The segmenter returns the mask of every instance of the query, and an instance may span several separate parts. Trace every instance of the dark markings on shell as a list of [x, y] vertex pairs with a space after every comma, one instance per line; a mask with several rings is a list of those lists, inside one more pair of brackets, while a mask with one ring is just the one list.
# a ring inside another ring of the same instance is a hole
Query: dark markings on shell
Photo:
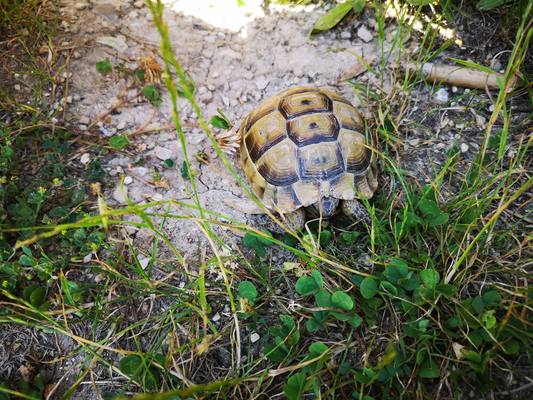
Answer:
[[347, 158], [347, 171], [355, 174], [356, 175], [361, 175], [365, 173], [371, 162], [371, 150], [366, 147], [363, 158], [359, 160], [355, 160], [352, 158]]
[[279, 136], [274, 140], [265, 144], [262, 148], [258, 148], [255, 144], [253, 140], [252, 136], [248, 136], [245, 140], [251, 159], [254, 163], [264, 154], [271, 148], [285, 139], [286, 139], [286, 136]]
[[269, 108], [265, 108], [265, 110], [260, 110], [260, 112], [255, 112], [248, 117], [246, 123], [244, 132], [248, 132], [254, 124], [262, 118], [275, 111], [277, 107], [273, 107]]
[[[302, 127], [298, 127], [297, 124], [302, 121], [303, 117], [299, 119], [288, 120], [287, 123], [286, 128], [289, 138], [299, 147], [301, 147], [320, 142], [331, 142], [337, 140], [338, 135], [340, 128], [336, 117], [332, 113], [324, 116], [320, 116], [322, 121], [325, 120], [329, 121], [328, 127], [322, 127], [324, 129], [318, 130], [321, 126], [313, 121], [308, 126]], [[311, 128], [312, 133], [310, 136], [305, 133]], [[311, 117], [316, 113], [307, 113], [307, 116]]]
[[277, 175], [265, 162], [258, 167], [258, 171], [263, 178], [269, 183], [275, 186], [283, 186], [290, 185], [298, 181], [300, 179], [296, 173], [292, 174], [284, 175]]
[[292, 203], [294, 208], [299, 208], [302, 204], [298, 198], [292, 185], [293, 184], [281, 187], [277, 187], [277, 190], [274, 191], [273, 198], [274, 203], [277, 205], [284, 202], [282, 197], [289, 197]]
[[293, 200], [294, 204], [296, 207], [300, 207], [302, 204], [297, 195], [296, 194], [295, 190], [294, 190], [293, 186], [290, 186], [289, 189], [290, 189], [290, 193], [291, 197]]
[[292, 93], [282, 99], [279, 105], [279, 110], [284, 117], [288, 120], [292, 120], [299, 117], [308, 114], [333, 112], [333, 103], [328, 96], [318, 91], [302, 91], [300, 92]]
[[[340, 144], [336, 143], [334, 155], [336, 159], [328, 169], [323, 165], [330, 161], [326, 155], [321, 155], [322, 158], [313, 159], [309, 160], [302, 156], [302, 152], [306, 147], [298, 148], [298, 163], [299, 173], [302, 181], [327, 180], [330, 180], [340, 175], [345, 172], [345, 168], [344, 161]], [[318, 166], [320, 167], [314, 170], [308, 167], [307, 163], [310, 163], [314, 166]]]

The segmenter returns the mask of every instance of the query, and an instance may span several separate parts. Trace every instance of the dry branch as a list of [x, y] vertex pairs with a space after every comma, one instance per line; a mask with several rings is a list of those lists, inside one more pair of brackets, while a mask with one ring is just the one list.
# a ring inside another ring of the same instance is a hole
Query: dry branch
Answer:
[[[469, 88], [495, 90], [499, 90], [498, 79], [501, 79], [502, 83], [505, 79], [505, 75], [495, 72], [491, 73], [471, 68], [459, 66], [440, 64], [426, 63], [422, 65], [421, 72], [424, 78], [433, 82], [440, 82], [455, 86]], [[508, 87], [508, 91], [512, 90], [515, 84], [516, 78], [513, 77]], [[406, 69], [413, 71], [418, 69], [414, 64], [407, 64]]]

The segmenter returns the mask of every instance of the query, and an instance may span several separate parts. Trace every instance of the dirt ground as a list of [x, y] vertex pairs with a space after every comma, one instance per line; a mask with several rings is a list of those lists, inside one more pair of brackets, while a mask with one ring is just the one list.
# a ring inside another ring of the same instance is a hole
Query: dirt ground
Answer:
[[[321, 13], [311, 7], [283, 8], [263, 7], [261, 1], [247, 1], [243, 8], [231, 2], [207, 1], [201, 2], [177, 1], [168, 3], [166, 16], [177, 57], [196, 83], [197, 98], [205, 117], [210, 118], [219, 107], [236, 124], [261, 101], [287, 87], [297, 85], [332, 86], [356, 103], [351, 86], [338, 80], [345, 74], [361, 63], [360, 59], [375, 60], [377, 56], [375, 34], [366, 17], [352, 27], [352, 31], [332, 32], [310, 40], [308, 35], [313, 23]], [[120, 176], [125, 176], [127, 197], [136, 204], [151, 199], [172, 199], [192, 202], [191, 186], [179, 173], [183, 158], [174, 131], [165, 128], [171, 123], [171, 101], [165, 96], [162, 104], [157, 109], [146, 102], [126, 105], [102, 121], [99, 117], [109, 109], [128, 82], [112, 76], [105, 79], [95, 70], [95, 63], [105, 58], [133, 69], [137, 67], [141, 57], [158, 53], [159, 37], [146, 7], [121, 1], [95, 1], [81, 10], [76, 1], [65, 4], [64, 13], [73, 42], [82, 37], [87, 40], [71, 62], [71, 95], [73, 100], [68, 113], [81, 129], [97, 121], [97, 132], [105, 136], [134, 132], [142, 126], [161, 130], [157, 133], [149, 133], [136, 140], [138, 150], [117, 154], [109, 159], [106, 168], [117, 185], [106, 194], [112, 203], [126, 203], [125, 195], [120, 187]], [[197, 124], [189, 104], [183, 99], [180, 103], [180, 112], [183, 117], [189, 155], [203, 150], [212, 161], [206, 165], [193, 161], [193, 173], [197, 173], [200, 201], [205, 208], [240, 221], [247, 222], [246, 215], [227, 205], [226, 200], [242, 198], [242, 191], [214, 154], [210, 142]], [[181, 220], [168, 220], [164, 229], [185, 257], [194, 257], [205, 239], [194, 223]], [[168, 187], [155, 187], [151, 182], [155, 170], [160, 172]], [[162, 169], [163, 160], [172, 158], [178, 168]], [[369, 36], [363, 40], [355, 33], [363, 25]], [[235, 238], [219, 231], [228, 244]], [[144, 159], [143, 166], [136, 166], [136, 159]], [[146, 240], [141, 231], [137, 239], [142, 242]]]

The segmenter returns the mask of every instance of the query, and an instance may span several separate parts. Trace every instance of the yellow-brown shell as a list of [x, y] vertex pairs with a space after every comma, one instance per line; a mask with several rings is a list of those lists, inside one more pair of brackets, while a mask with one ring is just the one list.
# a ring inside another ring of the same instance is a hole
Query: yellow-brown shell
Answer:
[[356, 198], [371, 198], [377, 186], [373, 152], [362, 131], [363, 124], [359, 112], [344, 98], [327, 89], [296, 87], [284, 91], [266, 100], [249, 114], [243, 121], [239, 130], [242, 138], [241, 151], [241, 161], [245, 174], [257, 196], [271, 209], [285, 213], [317, 203], [321, 197], [329, 196], [344, 200], [352, 200]]

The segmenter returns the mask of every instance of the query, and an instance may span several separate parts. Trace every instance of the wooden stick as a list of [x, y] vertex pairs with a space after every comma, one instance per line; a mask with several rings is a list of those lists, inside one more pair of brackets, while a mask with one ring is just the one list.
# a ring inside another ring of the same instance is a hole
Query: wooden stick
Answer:
[[[479, 89], [498, 90], [499, 86], [497, 82], [498, 77], [503, 82], [505, 78], [504, 75], [496, 72], [490, 73], [467, 67], [447, 65], [443, 64], [426, 63], [422, 65], [421, 72], [424, 78], [433, 82], [440, 82], [455, 86]], [[516, 77], [512, 77], [508, 91], [512, 90], [516, 82]], [[415, 64], [409, 64], [405, 67], [410, 70], [416, 70]]]

